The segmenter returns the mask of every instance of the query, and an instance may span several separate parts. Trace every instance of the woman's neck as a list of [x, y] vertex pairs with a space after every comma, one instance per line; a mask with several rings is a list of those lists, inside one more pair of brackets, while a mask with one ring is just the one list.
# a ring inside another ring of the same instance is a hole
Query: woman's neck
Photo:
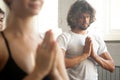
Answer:
[[10, 15], [8, 18], [8, 20], [7, 29], [5, 29], [15, 34], [23, 35], [28, 34], [35, 32], [35, 27], [33, 23], [33, 17], [22, 18], [14, 15]]

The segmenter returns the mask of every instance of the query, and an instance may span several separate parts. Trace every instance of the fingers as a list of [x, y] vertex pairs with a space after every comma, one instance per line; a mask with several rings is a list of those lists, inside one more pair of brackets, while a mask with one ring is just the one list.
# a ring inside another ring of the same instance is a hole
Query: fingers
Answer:
[[50, 42], [55, 41], [54, 36], [52, 30], [48, 30], [45, 34], [45, 36], [43, 42], [44, 43], [45, 42], [49, 43]]
[[52, 67], [55, 65], [55, 60], [56, 62], [55, 58], [56, 60], [56, 55], [58, 52], [58, 51], [57, 47], [58, 49], [57, 44], [55, 40], [54, 35], [52, 31], [53, 30], [48, 30], [45, 35], [44, 42], [43, 40], [43, 45], [46, 45], [46, 48], [44, 49], [48, 50], [48, 55], [51, 56], [51, 61], [53, 62]]
[[55, 63], [55, 60], [57, 51], [56, 48], [57, 50], [56, 46], [56, 42], [55, 42], [53, 34], [51, 30], [50, 30], [46, 32], [44, 39], [40, 46], [38, 46], [37, 54], [36, 58], [37, 62], [37, 66], [38, 64], [39, 68], [42, 68], [39, 70], [44, 70], [49, 72], [47, 73], [49, 73]]
[[87, 36], [85, 41], [85, 45], [86, 43], [87, 45], [92, 43], [91, 37]]
[[[54, 40], [54, 36], [52, 31], [50, 30], [46, 32], [43, 42], [41, 46], [49, 53], [47, 54], [52, 56], [51, 57], [55, 57], [56, 53], [56, 41]], [[53, 58], [53, 59], [54, 59], [55, 58]]]
[[56, 42], [54, 38], [53, 32], [50, 30], [48, 30], [45, 34], [45, 36], [43, 40], [42, 47], [46, 48], [52, 51], [52, 49], [54, 49], [56, 45]]
[[94, 50], [92, 41], [91, 37], [87, 37], [86, 40], [86, 45], [88, 45], [90, 49], [89, 48], [90, 52], [90, 56], [93, 57], [94, 55]]
[[[56, 42], [54, 38], [54, 36], [52, 32], [53, 31], [47, 31], [45, 35], [45, 37], [43, 43], [44, 44], [50, 44], [51, 53], [49, 53], [53, 56], [52, 61], [51, 72], [50, 70], [51, 74], [54, 74], [54, 72], [57, 68], [58, 71], [59, 69], [62, 70], [59, 68], [58, 70], [58, 64], [59, 66], [59, 67], [64, 65], [65, 64], [60, 62], [63, 61], [60, 59], [63, 59], [64, 62], [64, 56], [59, 54], [62, 54], [62, 52], [60, 48]], [[63, 71], [59, 71], [61, 72]], [[61, 64], [61, 65], [60, 66], [60, 64]], [[62, 67], [62, 69], [63, 69], [63, 68]], [[64, 69], [65, 69], [65, 68], [64, 67]]]
[[88, 56], [89, 57], [91, 53], [91, 45], [92, 41], [90, 37], [88, 37], [90, 36], [86, 37], [84, 49], [84, 51], [83, 49], [84, 53], [86, 53]]

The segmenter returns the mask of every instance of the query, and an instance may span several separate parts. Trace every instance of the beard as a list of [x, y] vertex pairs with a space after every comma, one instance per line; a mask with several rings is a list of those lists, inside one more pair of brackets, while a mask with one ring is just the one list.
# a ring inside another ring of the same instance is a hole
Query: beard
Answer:
[[81, 30], [86, 30], [90, 25], [90, 24], [86, 26], [79, 25], [78, 28]]

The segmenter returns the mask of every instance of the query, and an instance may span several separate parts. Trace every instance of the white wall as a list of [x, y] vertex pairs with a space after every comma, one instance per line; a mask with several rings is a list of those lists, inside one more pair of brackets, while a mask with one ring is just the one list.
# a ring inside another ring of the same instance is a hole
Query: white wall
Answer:
[[72, 3], [73, 3], [77, 0], [59, 0], [58, 14], [58, 23], [60, 28], [64, 31], [68, 31], [70, 29], [68, 25], [67, 24], [66, 19], [68, 11]]
[[35, 25], [36, 26], [38, 31], [42, 33], [46, 32], [47, 30], [52, 29], [53, 33], [54, 31], [55, 37], [55, 38], [62, 32], [60, 28], [58, 28], [58, 0], [51, 0], [53, 1], [49, 0], [44, 0], [44, 4], [41, 11], [40, 12], [38, 16], [36, 16]]
[[107, 41], [106, 43], [108, 48], [108, 52], [109, 51], [111, 55], [114, 60], [115, 64], [118, 66], [120, 66], [120, 41]]
[[45, 30], [51, 29], [58, 28], [58, 0], [51, 0], [53, 1], [49, 0], [44, 0], [44, 4], [39, 14], [36, 19], [37, 19], [36, 22], [37, 20], [36, 26], [37, 26], [39, 31], [42, 32], [47, 31]]

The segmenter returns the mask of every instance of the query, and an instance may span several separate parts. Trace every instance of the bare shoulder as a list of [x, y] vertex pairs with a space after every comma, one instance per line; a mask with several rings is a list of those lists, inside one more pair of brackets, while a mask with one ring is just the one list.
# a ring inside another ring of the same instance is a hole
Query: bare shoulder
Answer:
[[0, 31], [0, 71], [2, 69], [7, 61], [8, 57], [8, 51], [7, 53], [5, 42], [3, 37]]

